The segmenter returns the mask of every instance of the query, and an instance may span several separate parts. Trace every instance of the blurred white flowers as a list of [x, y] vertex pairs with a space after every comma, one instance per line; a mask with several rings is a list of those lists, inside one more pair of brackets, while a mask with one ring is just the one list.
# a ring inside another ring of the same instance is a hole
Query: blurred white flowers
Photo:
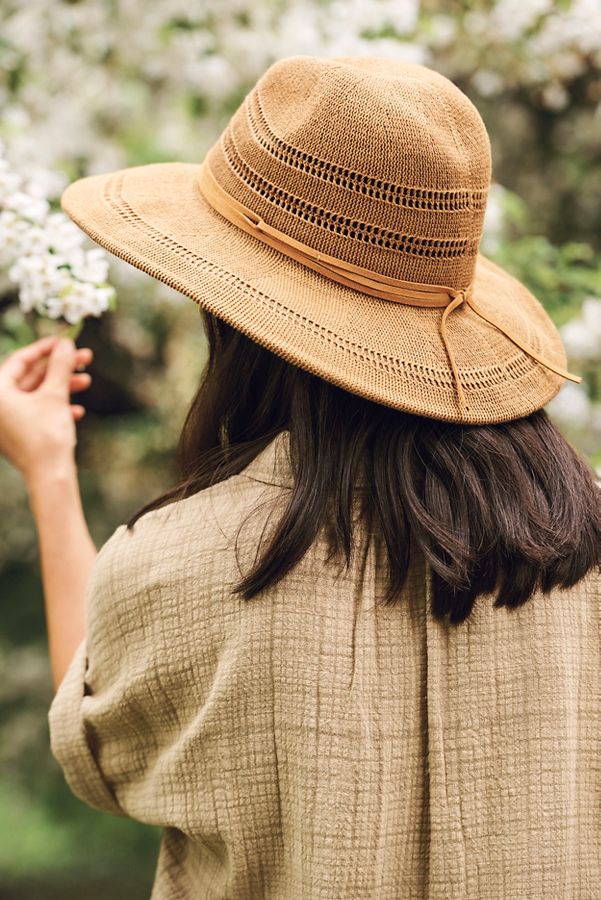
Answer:
[[564, 428], [585, 430], [590, 428], [593, 409], [586, 385], [578, 385], [565, 381], [559, 392], [547, 405], [547, 410], [558, 424]]
[[[598, 366], [601, 361], [601, 298], [591, 296], [584, 299], [579, 315], [561, 327], [560, 331], [568, 359], [580, 367]], [[562, 427], [588, 432], [596, 442], [601, 436], [601, 404], [592, 398], [586, 383], [578, 385], [566, 381], [558, 394], [548, 405], [548, 410]]]
[[85, 234], [61, 212], [53, 212], [47, 194], [56, 184], [51, 178], [33, 175], [26, 179], [11, 167], [0, 144], [0, 268], [7, 271], [8, 278], [17, 288], [20, 307], [24, 314], [35, 313], [40, 316], [64, 320], [72, 326], [81, 326], [86, 316], [98, 316], [115, 306], [115, 290], [107, 281], [109, 264], [107, 256], [101, 248], [84, 249]]
[[561, 332], [567, 354], [574, 359], [585, 362], [594, 362], [601, 361], [601, 299], [594, 297], [588, 297], [583, 302], [580, 315], [572, 320], [562, 327]]
[[505, 227], [505, 204], [506, 190], [502, 185], [493, 182], [490, 187], [487, 199], [482, 237], [481, 242], [481, 252], [486, 253], [493, 253], [498, 249], [504, 233]]

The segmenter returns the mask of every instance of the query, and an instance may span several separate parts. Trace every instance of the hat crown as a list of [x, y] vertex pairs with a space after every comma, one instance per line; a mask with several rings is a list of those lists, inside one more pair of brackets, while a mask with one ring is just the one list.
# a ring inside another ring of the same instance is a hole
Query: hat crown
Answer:
[[273, 63], [249, 93], [208, 155], [210, 168], [223, 189], [274, 228], [317, 251], [389, 277], [462, 289], [472, 282], [481, 235], [491, 170], [490, 144], [484, 123], [474, 105], [449, 79], [425, 67], [393, 59], [296, 56]]

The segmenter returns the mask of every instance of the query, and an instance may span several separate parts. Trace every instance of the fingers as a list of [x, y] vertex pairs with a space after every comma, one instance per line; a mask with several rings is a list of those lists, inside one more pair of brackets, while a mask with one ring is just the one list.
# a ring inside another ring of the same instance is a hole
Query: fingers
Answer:
[[93, 358], [93, 352], [91, 348], [86, 347], [82, 348], [78, 348], [76, 354], [76, 368], [78, 371], [86, 366], [90, 364]]
[[[30, 391], [37, 389], [44, 379], [47, 368], [47, 357], [36, 361], [17, 383], [17, 387], [21, 390]], [[89, 348], [78, 348], [76, 352], [75, 367], [77, 371], [84, 368], [90, 363], [93, 357], [93, 351]], [[78, 387], [73, 387], [73, 375], [70, 390], [71, 392], [82, 389]], [[86, 384], [84, 387], [90, 386]]]
[[58, 342], [58, 338], [55, 334], [38, 340], [13, 352], [0, 366], [0, 383], [7, 385], [16, 385], [36, 362], [49, 354]]
[[87, 389], [90, 387], [92, 379], [89, 373], [77, 373], [73, 375], [72, 374], [69, 386], [69, 393], [76, 393]]
[[50, 335], [39, 339], [15, 351], [11, 356], [23, 358], [29, 364], [42, 357], [46, 356], [52, 349], [54, 345], [58, 342], [59, 335]]
[[29, 391], [33, 390], [42, 382], [46, 369], [46, 358], [35, 361], [28, 370], [26, 369], [21, 378], [17, 379], [16, 385], [20, 390]]
[[69, 393], [69, 386], [76, 358], [76, 350], [74, 342], [70, 339], [61, 338], [53, 347], [48, 361], [47, 368], [41, 391], [61, 394], [67, 397]]
[[[59, 342], [59, 335], [49, 335], [13, 352], [0, 365], [0, 384], [13, 386], [26, 391], [36, 390], [44, 379], [51, 354]], [[89, 348], [76, 348], [74, 368], [81, 370], [93, 360], [93, 351]]]
[[70, 408], [74, 421], [78, 421], [83, 418], [86, 412], [85, 408], [81, 405], [77, 404], [71, 404]]

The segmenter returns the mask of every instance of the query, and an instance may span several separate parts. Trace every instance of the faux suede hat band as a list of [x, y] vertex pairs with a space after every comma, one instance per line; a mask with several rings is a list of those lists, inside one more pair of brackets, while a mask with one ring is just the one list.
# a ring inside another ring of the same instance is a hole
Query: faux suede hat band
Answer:
[[461, 412], [465, 414], [467, 410], [464, 392], [452, 349], [447, 336], [446, 321], [449, 314], [465, 302], [479, 315], [506, 335], [510, 340], [544, 366], [562, 377], [578, 383], [582, 380], [580, 376], [573, 375], [543, 357], [527, 346], [507, 328], [496, 322], [479, 309], [473, 297], [471, 286], [460, 290], [445, 286], [411, 282], [391, 278], [327, 256], [273, 228], [222, 189], [212, 174], [206, 159], [201, 166], [199, 174], [199, 186], [202, 193], [211, 206], [229, 221], [283, 253], [337, 282], [383, 300], [430, 308], [444, 308], [440, 321], [440, 334], [446, 349], [455, 380]]
[[63, 209], [99, 244], [196, 300], [202, 306], [287, 360], [368, 399], [421, 415], [462, 422], [489, 423], [518, 418], [544, 406], [558, 391], [564, 378], [582, 380], [565, 370], [565, 353], [557, 330], [542, 306], [522, 284], [478, 253], [490, 176], [490, 149], [486, 130], [474, 106], [449, 80], [427, 68], [387, 59], [291, 57], [274, 64], [251, 90], [202, 164], [159, 163], [78, 180], [62, 194]]

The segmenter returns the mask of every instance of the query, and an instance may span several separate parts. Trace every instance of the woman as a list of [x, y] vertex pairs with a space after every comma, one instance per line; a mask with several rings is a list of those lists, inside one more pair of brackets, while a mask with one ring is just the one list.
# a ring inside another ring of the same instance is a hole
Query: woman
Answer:
[[64, 209], [101, 245], [194, 299], [200, 305], [211, 350], [178, 447], [182, 482], [121, 524], [96, 556], [80, 508], [73, 454], [79, 406], [70, 406], [69, 392], [86, 387], [87, 351], [62, 342], [37, 343], [13, 355], [0, 369], [2, 448], [26, 476], [40, 540], [55, 696], [49, 715], [52, 749], [74, 793], [96, 808], [164, 827], [152, 900], [172, 898], [593, 898], [601, 880], [601, 776], [600, 705], [601, 509], [594, 474], [549, 421], [544, 408], [567, 377], [563, 347], [552, 321], [525, 287], [477, 253], [491, 168], [488, 137], [476, 109], [450, 81], [427, 69], [390, 60], [294, 57], [273, 65], [246, 98], [203, 164], [157, 164], [81, 179], [63, 194]]

